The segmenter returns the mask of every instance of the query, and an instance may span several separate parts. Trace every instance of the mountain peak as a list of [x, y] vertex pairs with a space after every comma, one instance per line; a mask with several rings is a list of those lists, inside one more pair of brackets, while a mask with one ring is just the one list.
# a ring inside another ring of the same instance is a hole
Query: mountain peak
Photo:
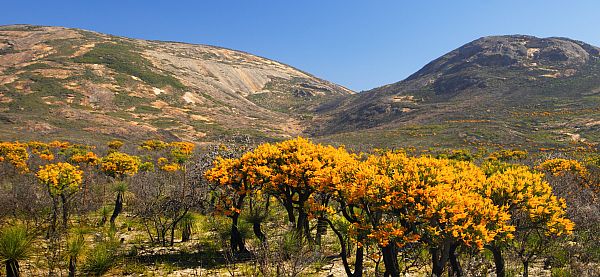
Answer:
[[590, 57], [600, 57], [600, 48], [579, 41], [558, 37], [542, 38], [526, 35], [504, 35], [502, 36], [490, 36], [479, 38], [456, 49], [431, 62], [414, 74], [408, 77], [407, 80], [413, 80], [419, 78], [426, 77], [430, 82], [432, 78], [437, 78], [448, 75], [452, 75], [466, 71], [486, 69], [491, 70], [502, 70], [507, 68], [522, 69], [530, 71], [541, 71], [539, 76], [552, 76], [557, 77], [572, 76], [580, 67], [588, 62]]
[[[476, 123], [480, 133], [468, 139], [493, 141], [501, 137], [503, 141], [522, 141], [532, 129], [542, 130], [536, 135], [551, 137], [554, 142], [564, 139], [559, 134], [576, 133], [589, 138], [596, 136], [597, 109], [600, 90], [600, 48], [575, 40], [555, 37], [545, 38], [523, 35], [482, 37], [466, 44], [432, 61], [405, 80], [373, 89], [350, 98], [346, 101], [323, 107], [322, 111], [330, 117], [330, 123], [314, 132], [329, 134], [346, 132], [357, 129], [368, 130], [380, 129], [401, 130], [400, 126], [409, 128], [430, 124], [434, 130], [429, 135], [444, 133], [449, 136], [442, 140], [450, 141], [458, 136], [451, 130], [459, 130], [458, 126], [473, 128], [469, 123]], [[578, 119], [566, 123], [557, 117], [562, 114], [582, 114]], [[532, 117], [524, 123], [515, 115]], [[514, 126], [530, 126], [532, 121], [535, 127], [520, 129]], [[465, 138], [471, 136], [465, 132], [458, 137]], [[556, 115], [538, 119], [537, 115]], [[495, 130], [505, 130], [499, 135]]]

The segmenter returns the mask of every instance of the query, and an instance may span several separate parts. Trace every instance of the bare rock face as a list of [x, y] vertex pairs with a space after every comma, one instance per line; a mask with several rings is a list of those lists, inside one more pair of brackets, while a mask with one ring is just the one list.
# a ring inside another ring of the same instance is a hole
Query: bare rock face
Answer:
[[[180, 43], [138, 40], [67, 28], [23, 25], [0, 26], [0, 108], [11, 121], [0, 121], [6, 139], [36, 137], [36, 133], [49, 133], [82, 140], [115, 137], [134, 139], [153, 137], [195, 140], [212, 140], [224, 134], [247, 133], [269, 137], [285, 137], [299, 135], [307, 124], [304, 114], [310, 114], [320, 103], [354, 93], [349, 89], [318, 78], [284, 64], [243, 52], [211, 46]], [[24, 128], [18, 122], [29, 122]], [[23, 133], [23, 128], [33, 131]]]

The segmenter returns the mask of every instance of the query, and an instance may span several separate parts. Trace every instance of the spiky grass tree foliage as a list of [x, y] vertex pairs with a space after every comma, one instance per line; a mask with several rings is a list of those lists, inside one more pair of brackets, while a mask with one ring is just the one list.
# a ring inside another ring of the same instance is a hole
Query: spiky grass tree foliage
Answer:
[[113, 266], [115, 259], [115, 250], [113, 246], [106, 242], [102, 242], [93, 247], [89, 252], [86, 258], [86, 262], [84, 267], [86, 274], [95, 276], [99, 276], [103, 274], [107, 271]]
[[0, 258], [2, 258], [6, 267], [6, 273], [8, 277], [20, 276], [19, 261], [25, 260], [30, 256], [32, 237], [27, 234], [27, 227], [20, 225], [16, 225], [14, 226], [10, 226], [3, 228], [0, 232]]
[[68, 240], [67, 245], [67, 249], [69, 257], [69, 277], [74, 277], [76, 273], [77, 269], [77, 262], [79, 257], [83, 251], [85, 243], [84, 235], [78, 233], [76, 236]]
[[114, 228], [110, 228], [107, 232], [102, 235], [98, 243], [87, 249], [85, 257], [85, 261], [82, 268], [86, 276], [101, 276], [113, 267], [119, 254], [119, 246], [120, 244], [116, 237], [116, 231]]

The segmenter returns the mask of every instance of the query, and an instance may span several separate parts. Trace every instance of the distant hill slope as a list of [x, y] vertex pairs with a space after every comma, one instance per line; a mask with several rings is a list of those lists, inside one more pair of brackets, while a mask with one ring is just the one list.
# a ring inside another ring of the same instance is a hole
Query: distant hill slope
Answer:
[[103, 141], [114, 138], [137, 140], [150, 138], [218, 141], [223, 135], [246, 134], [256, 137], [281, 138], [300, 135], [311, 136], [320, 141], [367, 147], [491, 145], [538, 147], [563, 146], [575, 141], [600, 142], [600, 48], [566, 38], [540, 38], [519, 35], [484, 37], [469, 43], [431, 62], [405, 80], [358, 94], [279, 62], [238, 51], [211, 46], [131, 39], [75, 29], [24, 25], [0, 26], [0, 140], [65, 139], [80, 141]]
[[31, 139], [64, 138], [79, 140], [102, 140], [110, 138], [137, 139], [156, 137], [166, 139], [213, 140], [222, 135], [240, 133], [272, 137], [288, 137], [300, 134], [314, 114], [314, 108], [327, 101], [354, 93], [343, 87], [320, 79], [279, 62], [238, 51], [203, 45], [130, 39], [75, 29], [22, 25], [0, 26], [0, 139]]
[[331, 102], [319, 108], [320, 122], [311, 129], [313, 134], [321, 136], [325, 139], [351, 144], [360, 141], [377, 146], [410, 145], [432, 146], [437, 145], [522, 145], [535, 146], [564, 145], [574, 141], [600, 142], [600, 49], [582, 42], [564, 38], [538, 38], [530, 36], [515, 35], [486, 37], [471, 42], [431, 62], [405, 80]]

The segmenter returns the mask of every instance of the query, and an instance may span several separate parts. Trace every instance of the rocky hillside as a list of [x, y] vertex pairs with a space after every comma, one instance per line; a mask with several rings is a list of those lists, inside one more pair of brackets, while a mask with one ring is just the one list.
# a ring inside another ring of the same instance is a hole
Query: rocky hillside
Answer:
[[581, 142], [600, 142], [600, 49], [582, 42], [564, 38], [539, 38], [521, 35], [485, 37], [469, 43], [431, 62], [405, 80], [358, 94], [281, 63], [242, 52], [210, 46], [130, 39], [75, 29], [22, 25], [0, 26], [0, 117], [1, 139], [36, 139], [105, 140], [116, 138], [136, 140], [150, 138], [214, 141], [233, 134], [247, 134], [257, 137], [279, 138], [306, 134], [327, 142], [379, 147], [414, 146], [506, 145], [543, 147]]
[[396, 145], [415, 144], [424, 145], [505, 144], [543, 146], [569, 143], [573, 141], [600, 142], [600, 49], [582, 42], [564, 38], [538, 38], [526, 35], [485, 37], [471, 42], [431, 62], [405, 80], [331, 102], [319, 108], [323, 121], [311, 130], [315, 134], [324, 135], [330, 139], [351, 144], [356, 141], [363, 141], [377, 145]]
[[203, 45], [130, 39], [75, 29], [22, 25], [0, 26], [0, 139], [24, 139], [65, 138], [80, 140], [101, 140], [111, 138], [136, 139], [154, 137], [166, 139], [207, 140], [216, 139], [221, 135], [241, 133], [272, 137], [286, 137], [300, 134], [314, 113], [314, 108], [322, 103], [354, 93], [344, 87], [325, 81], [281, 63], [239, 51]]

